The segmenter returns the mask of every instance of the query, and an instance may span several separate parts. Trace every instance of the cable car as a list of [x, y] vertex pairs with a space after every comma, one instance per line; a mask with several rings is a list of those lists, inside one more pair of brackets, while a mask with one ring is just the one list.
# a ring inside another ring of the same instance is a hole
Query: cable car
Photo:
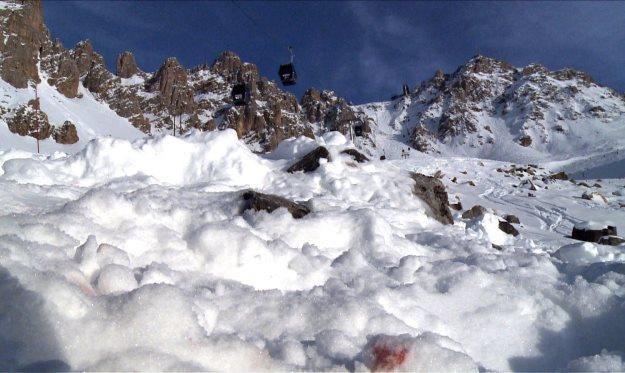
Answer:
[[279, 71], [278, 73], [280, 77], [281, 81], [284, 86], [288, 86], [295, 85], [296, 83], [297, 78], [297, 74], [292, 63], [288, 63], [290, 64], [284, 64], [280, 65]]
[[295, 85], [297, 80], [297, 74], [294, 67], [293, 62], [293, 57], [292, 47], [289, 47], [290, 59], [290, 63], [280, 65], [278, 73], [282, 83], [284, 86], [288, 86]]
[[363, 135], [363, 129], [362, 125], [355, 125], [354, 128], [354, 135], [358, 137], [362, 137]]
[[249, 91], [245, 83], [238, 83], [233, 86], [231, 94], [232, 101], [235, 106], [242, 106], [246, 104], [249, 100]]

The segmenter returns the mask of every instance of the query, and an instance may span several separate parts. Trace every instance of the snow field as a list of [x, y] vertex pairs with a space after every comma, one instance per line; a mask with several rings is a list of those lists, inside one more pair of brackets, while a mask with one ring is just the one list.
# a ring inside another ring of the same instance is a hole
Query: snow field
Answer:
[[[562, 246], [573, 242], [563, 236], [582, 217], [600, 221], [599, 212], [620, 223], [623, 214], [611, 208], [621, 197], [611, 196], [608, 205], [568, 197], [581, 191], [569, 183], [554, 183], [530, 200], [508, 184], [514, 182], [493, 171], [498, 163], [486, 161], [484, 169], [471, 160], [436, 158], [358, 164], [339, 152], [351, 143], [335, 132], [314, 141], [302, 138], [288, 140], [264, 158], [253, 154], [230, 131], [186, 134], [182, 139], [165, 136], [133, 141], [96, 139], [74, 156], [37, 157], [20, 152], [1, 153], [0, 200], [0, 296], [12, 302], [0, 302], [0, 370], [13, 370], [36, 363], [49, 367], [62, 363], [66, 369], [109, 370], [335, 370], [398, 369], [415, 371], [544, 370], [618, 367], [623, 353], [625, 271], [620, 248], [597, 246], [591, 260]], [[427, 205], [412, 195], [412, 182], [407, 169], [430, 174], [443, 168], [451, 200], [458, 195], [467, 209], [476, 201], [497, 212], [515, 213], [522, 219], [521, 235], [513, 239], [496, 229], [499, 217], [491, 213], [467, 222], [457, 216], [454, 226], [443, 226], [428, 217]], [[314, 212], [297, 221], [283, 208], [272, 213], [241, 211], [241, 193], [250, 188], [308, 203]], [[282, 170], [319, 143], [328, 147], [332, 158], [313, 173], [287, 174]], [[477, 187], [448, 182], [467, 168], [474, 171]], [[548, 215], [537, 208], [549, 202], [561, 215]], [[494, 250], [492, 243], [504, 246], [502, 251]]]

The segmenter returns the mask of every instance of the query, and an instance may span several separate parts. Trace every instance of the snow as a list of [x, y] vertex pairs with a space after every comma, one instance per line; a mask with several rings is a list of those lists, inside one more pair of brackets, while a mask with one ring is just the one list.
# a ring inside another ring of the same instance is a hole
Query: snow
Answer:
[[[76, 127], [79, 141], [71, 145], [58, 144], [51, 137], [40, 142], [40, 151], [44, 154], [51, 154], [55, 152], [75, 153], [80, 150], [92, 139], [103, 137], [119, 138], [129, 140], [140, 139], [146, 135], [138, 130], [125, 118], [119, 116], [105, 104], [96, 100], [92, 93], [80, 83], [78, 93], [83, 97], [70, 99], [58, 92], [55, 87], [51, 86], [47, 83], [47, 77], [40, 71], [42, 78], [38, 86], [38, 95], [40, 99], [41, 110], [46, 113], [50, 124], [56, 127], [60, 126], [67, 120], [71, 121]], [[13, 108], [22, 105], [35, 98], [35, 92], [34, 87], [19, 89], [14, 87], [0, 79], [0, 102], [4, 108]], [[31, 137], [18, 135], [10, 132], [4, 120], [0, 119], [0, 150], [14, 149], [32, 152], [36, 152], [36, 140]]]
[[[130, 140], [98, 137], [74, 154], [35, 155], [21, 150], [0, 150], [0, 297], [11, 301], [0, 302], [0, 371], [34, 366], [58, 370], [339, 370], [393, 369], [414, 371], [539, 370], [618, 370], [622, 365], [622, 336], [625, 331], [625, 255], [623, 248], [576, 242], [567, 236], [579, 221], [613, 222], [620, 232], [625, 231], [625, 198], [611, 193], [622, 189], [623, 179], [603, 180], [601, 192], [609, 198], [605, 205], [579, 198], [583, 188], [567, 181], [537, 182], [536, 198], [528, 198], [520, 179], [494, 170], [511, 165], [496, 161], [414, 154], [409, 159], [356, 163], [338, 153], [355, 145], [336, 132], [313, 140], [304, 137], [283, 141], [272, 154], [255, 155], [229, 130], [202, 133], [192, 131], [181, 137], [160, 136]], [[455, 212], [455, 224], [444, 226], [428, 217], [427, 205], [413, 195], [410, 171], [433, 174], [440, 169], [452, 203], [458, 197], [466, 209], [480, 203], [490, 212], [468, 221]], [[241, 194], [250, 188], [308, 204], [313, 212], [297, 221], [284, 209], [268, 212], [241, 211]], [[327, 147], [332, 157], [312, 173], [285, 173], [287, 167], [319, 144]], [[497, 229], [503, 214], [518, 215], [520, 236], [512, 237]]]

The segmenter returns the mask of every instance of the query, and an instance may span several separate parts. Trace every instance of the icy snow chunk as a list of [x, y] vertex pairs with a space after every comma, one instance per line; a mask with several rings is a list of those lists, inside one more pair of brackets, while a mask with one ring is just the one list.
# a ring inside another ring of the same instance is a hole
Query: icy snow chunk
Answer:
[[267, 155], [266, 156], [267, 159], [295, 159], [299, 158], [313, 150], [318, 146], [314, 140], [304, 136], [301, 136], [297, 138], [291, 138], [284, 140], [278, 144], [277, 148]]
[[570, 362], [569, 363], [566, 370], [574, 372], [620, 372], [625, 371], [625, 361], [623, 358], [623, 354], [619, 352], [608, 352], [607, 350], [603, 349], [600, 354], [585, 357], [581, 357]]
[[110, 264], [101, 269], [97, 282], [97, 289], [102, 294], [111, 294], [128, 292], [137, 288], [138, 284], [131, 270], [127, 267], [116, 264]]
[[438, 371], [453, 372], [478, 372], [478, 367], [472, 358], [467, 355], [457, 343], [450, 339], [431, 332], [427, 332], [415, 337], [405, 334], [396, 336], [378, 335], [370, 338], [368, 343], [363, 352], [364, 361], [366, 366], [373, 371], [390, 371], [394, 370], [401, 371], [424, 372]]
[[348, 144], [348, 140], [347, 139], [344, 135], [337, 131], [332, 131], [326, 133], [322, 135], [322, 143], [328, 146], [340, 146]]
[[583, 265], [595, 262], [599, 254], [597, 247], [595, 244], [588, 242], [581, 242], [563, 246], [553, 255], [565, 262], [576, 265]]
[[79, 264], [80, 269], [88, 278], [92, 279], [98, 270], [99, 266], [97, 260], [97, 247], [98, 247], [95, 235], [90, 235], [87, 239], [84, 244], [80, 245], [76, 250], [74, 258]]
[[352, 360], [355, 355], [359, 353], [359, 349], [349, 336], [339, 330], [333, 329], [325, 330], [319, 333], [315, 337], [317, 351], [327, 357], [338, 363]]
[[499, 218], [495, 215], [491, 213], [484, 213], [484, 214], [468, 222], [467, 223], [467, 228], [475, 232], [479, 238], [484, 238], [497, 245], [503, 245], [510, 244], [513, 240], [511, 236], [502, 231], [499, 227]]
[[97, 254], [97, 261], [99, 266], [103, 267], [109, 264], [116, 264], [128, 267], [130, 265], [130, 261], [128, 256], [126, 252], [112, 245], [103, 243], [98, 246], [96, 256]]
[[553, 254], [554, 256], [567, 263], [574, 265], [586, 265], [601, 262], [613, 262], [611, 261], [625, 262], [625, 252], [621, 249], [622, 248], [595, 244], [590, 242], [581, 242], [563, 246]]

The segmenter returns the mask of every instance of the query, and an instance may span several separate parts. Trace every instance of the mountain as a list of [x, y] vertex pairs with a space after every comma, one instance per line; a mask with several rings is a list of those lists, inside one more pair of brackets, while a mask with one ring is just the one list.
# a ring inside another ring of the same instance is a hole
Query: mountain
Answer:
[[600, 86], [587, 74], [570, 69], [551, 71], [538, 64], [517, 68], [505, 62], [478, 55], [449, 75], [437, 70], [432, 78], [422, 83], [407, 95], [389, 102], [362, 105], [357, 108], [375, 123], [374, 130], [378, 142], [383, 139], [398, 139], [423, 152], [447, 155], [459, 155], [519, 162], [530, 162], [562, 160], [582, 156], [605, 156], [607, 160], [625, 147], [625, 99], [612, 89]]
[[[330, 131], [338, 131], [353, 138], [354, 144], [371, 156], [397, 157], [418, 152], [486, 158], [522, 163], [551, 161], [554, 168], [583, 171], [621, 162], [625, 157], [625, 99], [613, 90], [597, 85], [588, 74], [571, 69], [551, 71], [536, 63], [521, 68], [478, 54], [449, 75], [437, 70], [432, 78], [386, 102], [355, 105], [329, 91], [309, 89], [300, 100], [260, 74], [256, 65], [241, 60], [235, 53], [227, 51], [220, 54], [211, 65], [202, 65], [187, 69], [173, 57], [167, 58], [156, 72], [144, 72], [131, 52], [123, 52], [117, 57], [115, 73], [108, 71], [104, 60], [89, 41], [83, 41], [68, 50], [58, 40], [53, 41], [45, 25], [40, 2], [4, 2], [0, 14], [1, 29], [0, 92], [0, 134], [4, 148], [34, 149], [32, 139], [23, 136], [40, 137], [45, 152], [56, 150], [74, 152], [95, 136], [108, 136], [135, 139], [150, 134], [182, 134], [193, 128], [203, 131], [231, 128], [256, 152], [272, 151], [283, 139], [300, 136], [314, 137]], [[244, 81], [250, 89], [251, 99], [245, 106], [234, 107], [229, 96], [233, 85]]]
[[[174, 124], [179, 134], [193, 128], [201, 130], [232, 128], [256, 151], [272, 150], [283, 139], [301, 135], [312, 137], [315, 133], [336, 130], [347, 133], [352, 125], [366, 126], [346, 101], [330, 92], [311, 89], [307, 91], [300, 104], [291, 93], [281, 90], [276, 83], [260, 75], [255, 64], [243, 62], [234, 52], [223, 52], [210, 66], [202, 65], [187, 70], [174, 58], [167, 58], [156, 72], [148, 73], [141, 70], [131, 52], [121, 53], [116, 62], [116, 73], [108, 71], [103, 57], [97, 53], [89, 41], [82, 41], [71, 49], [65, 49], [59, 40], [52, 41], [43, 20], [41, 2], [2, 2], [0, 39], [6, 42], [0, 47], [3, 57], [0, 67], [3, 96], [12, 98], [0, 102], [2, 108], [1, 119], [11, 132], [23, 136], [37, 136], [41, 139], [53, 138], [56, 142], [69, 143], [104, 135], [119, 136], [112, 128], [123, 128], [132, 136], [137, 136], [137, 131], [128, 128], [128, 124], [145, 134], [174, 133]], [[251, 101], [243, 107], [234, 107], [229, 95], [233, 85], [243, 81], [250, 87]], [[112, 117], [109, 124], [110, 130], [103, 128], [93, 131], [92, 124], [101, 121], [100, 115], [79, 115], [71, 106], [72, 102]], [[62, 103], [70, 123], [65, 123], [48, 102]], [[41, 108], [39, 129], [35, 129], [37, 106]], [[40, 103], [35, 100], [34, 87], [36, 83], [40, 94]], [[60, 135], [69, 131], [78, 133], [70, 138]]]

